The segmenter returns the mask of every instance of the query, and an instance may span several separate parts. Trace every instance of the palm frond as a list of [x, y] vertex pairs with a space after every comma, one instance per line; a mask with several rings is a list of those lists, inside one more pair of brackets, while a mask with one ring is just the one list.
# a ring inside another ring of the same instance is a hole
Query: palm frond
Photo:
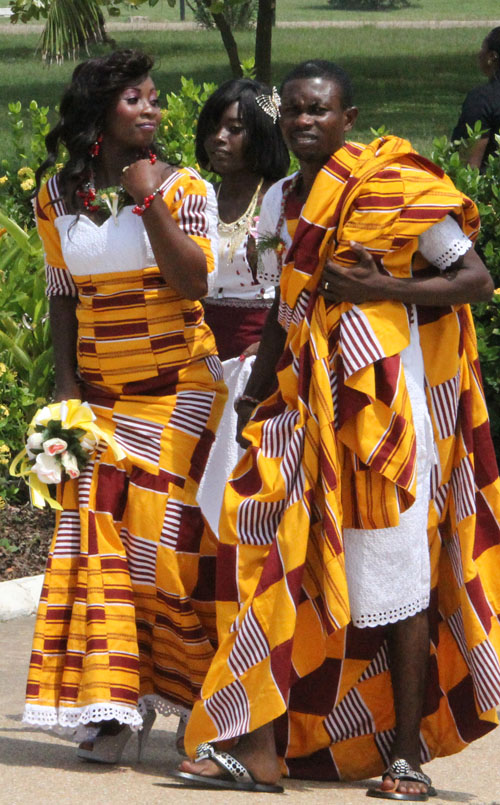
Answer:
[[44, 60], [60, 63], [66, 58], [76, 59], [83, 47], [88, 53], [88, 43], [105, 41], [104, 21], [99, 0], [52, 0], [40, 44]]

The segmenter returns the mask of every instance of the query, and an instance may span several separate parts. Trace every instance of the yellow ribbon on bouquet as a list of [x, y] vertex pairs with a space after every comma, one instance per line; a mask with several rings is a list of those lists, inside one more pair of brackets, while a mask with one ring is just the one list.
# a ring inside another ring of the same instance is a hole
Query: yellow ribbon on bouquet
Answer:
[[[27, 431], [28, 437], [37, 431], [37, 426], [46, 427], [51, 420], [60, 421], [63, 429], [82, 429], [86, 435], [92, 437], [96, 445], [101, 441], [106, 443], [111, 449], [116, 459], [120, 460], [126, 457], [126, 453], [118, 444], [113, 436], [104, 432], [95, 422], [96, 417], [88, 403], [76, 399], [72, 399], [47, 405], [37, 411], [33, 417]], [[50, 496], [48, 485], [41, 480], [33, 468], [33, 463], [25, 446], [15, 457], [12, 461], [9, 470], [11, 475], [15, 477], [23, 477], [29, 485], [31, 502], [36, 508], [44, 508], [46, 502], [53, 508], [59, 510], [63, 508], [55, 499]]]

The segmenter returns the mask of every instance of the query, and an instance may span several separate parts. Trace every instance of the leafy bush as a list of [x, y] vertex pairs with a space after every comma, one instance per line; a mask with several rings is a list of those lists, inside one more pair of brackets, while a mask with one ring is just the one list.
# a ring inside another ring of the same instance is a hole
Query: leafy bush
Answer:
[[42, 248], [35, 227], [27, 233], [0, 211], [0, 226], [4, 231], [0, 239], [0, 490], [0, 501], [19, 499], [20, 491], [24, 484], [9, 477], [8, 470], [9, 460], [23, 445], [27, 426], [36, 409], [47, 400], [53, 385], [53, 362], [45, 293]]
[[208, 29], [216, 27], [212, 14], [222, 13], [226, 19], [232, 30], [244, 30], [252, 27], [256, 19], [257, 13], [257, 0], [243, 0], [243, 2], [234, 2], [234, 0], [217, 0], [208, 6], [203, 0], [187, 0], [187, 4], [193, 13], [195, 19], [199, 24]]
[[377, 10], [397, 8], [407, 7], [411, 5], [411, 0], [328, 0], [328, 2], [332, 7], [347, 10]]
[[168, 93], [165, 100], [165, 107], [162, 111], [162, 120], [157, 135], [157, 139], [162, 148], [165, 159], [176, 165], [200, 167], [196, 164], [195, 148], [195, 141], [196, 125], [202, 106], [216, 88], [216, 84], [204, 82], [202, 86], [195, 84], [192, 80], [181, 76], [181, 84], [180, 93]]
[[7, 115], [9, 120], [11, 137], [14, 147], [15, 158], [10, 162], [5, 158], [0, 161], [0, 205], [6, 214], [21, 226], [29, 226], [33, 224], [32, 198], [35, 187], [35, 171], [45, 157], [45, 137], [51, 127], [48, 121], [49, 107], [40, 107], [34, 99], [30, 104], [27, 114], [23, 114], [22, 106], [19, 101], [8, 105]]
[[[480, 125], [478, 122], [473, 130], [469, 129], [470, 139], [454, 143], [443, 137], [435, 140], [431, 158], [444, 169], [459, 189], [474, 200], [478, 207], [481, 220], [481, 228], [476, 245], [494, 280], [496, 291], [491, 301], [487, 303], [475, 304], [473, 310], [478, 339], [478, 347], [485, 391], [490, 416], [493, 441], [500, 451], [500, 375], [498, 367], [500, 366], [500, 189], [498, 185], [498, 178], [500, 174], [500, 152], [490, 155], [485, 169], [482, 173], [464, 163], [464, 158], [471, 146], [482, 134]], [[500, 137], [496, 137], [500, 147]]]

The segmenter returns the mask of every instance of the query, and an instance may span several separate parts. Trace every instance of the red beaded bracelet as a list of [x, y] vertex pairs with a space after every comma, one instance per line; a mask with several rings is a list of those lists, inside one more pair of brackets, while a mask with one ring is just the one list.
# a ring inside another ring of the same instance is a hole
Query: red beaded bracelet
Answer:
[[137, 204], [137, 205], [133, 207], [132, 212], [137, 215], [142, 216], [146, 210], [150, 207], [156, 195], [161, 194], [162, 192], [162, 188], [160, 185], [154, 192], [144, 198], [144, 201], [142, 205]]

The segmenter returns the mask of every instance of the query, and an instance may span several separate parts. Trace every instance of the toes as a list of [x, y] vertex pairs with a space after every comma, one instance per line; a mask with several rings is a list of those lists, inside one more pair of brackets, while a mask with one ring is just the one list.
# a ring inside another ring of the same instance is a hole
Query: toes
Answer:
[[220, 773], [217, 765], [209, 760], [200, 761], [184, 760], [179, 766], [179, 770], [185, 772], [193, 774], [209, 776], [216, 776]]

